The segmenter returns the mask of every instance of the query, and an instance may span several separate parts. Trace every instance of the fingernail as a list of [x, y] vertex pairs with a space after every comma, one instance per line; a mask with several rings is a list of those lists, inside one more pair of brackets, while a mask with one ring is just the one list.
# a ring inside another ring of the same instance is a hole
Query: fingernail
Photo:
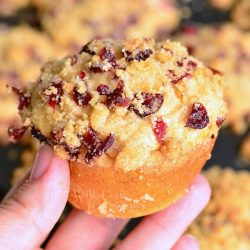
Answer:
[[49, 167], [51, 160], [53, 156], [53, 152], [51, 148], [47, 145], [43, 144], [45, 145], [42, 145], [38, 153], [37, 154], [34, 164], [31, 171], [30, 180], [36, 180], [40, 178], [46, 171]]

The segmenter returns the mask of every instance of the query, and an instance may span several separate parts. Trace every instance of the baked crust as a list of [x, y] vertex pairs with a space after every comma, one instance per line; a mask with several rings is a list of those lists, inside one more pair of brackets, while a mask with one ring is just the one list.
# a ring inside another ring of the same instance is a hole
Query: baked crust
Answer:
[[175, 165], [172, 164], [167, 161], [162, 165], [151, 168], [141, 168], [134, 171], [126, 172], [120, 169], [116, 169], [113, 167], [102, 168], [74, 162], [70, 162], [71, 180], [71, 187], [69, 197], [69, 202], [76, 208], [87, 211], [87, 213], [103, 217], [130, 218], [147, 215], [165, 208], [177, 200], [187, 189], [196, 175], [197, 175], [205, 163], [210, 157], [210, 153], [214, 144], [214, 140], [210, 141], [196, 149], [191, 149], [180, 157]]

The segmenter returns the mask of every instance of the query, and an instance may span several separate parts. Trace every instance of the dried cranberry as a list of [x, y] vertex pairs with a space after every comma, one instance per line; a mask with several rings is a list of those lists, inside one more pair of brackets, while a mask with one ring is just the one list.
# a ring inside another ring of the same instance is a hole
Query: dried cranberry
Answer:
[[199, 103], [194, 103], [192, 107], [192, 110], [190, 114], [189, 115], [186, 125], [186, 127], [189, 127], [195, 129], [202, 129], [206, 127], [209, 123], [209, 118], [206, 109], [203, 104]]
[[41, 142], [48, 142], [47, 138], [43, 135], [42, 134], [40, 131], [33, 126], [31, 129], [31, 133], [32, 137], [36, 138], [37, 139]]
[[105, 47], [99, 52], [99, 57], [100, 55], [101, 60], [106, 60], [112, 64], [114, 66], [116, 63], [115, 52], [113, 48], [109, 46], [108, 48], [107, 46]]
[[85, 72], [82, 70], [81, 70], [78, 75], [81, 80], [85, 80], [84, 79], [86, 76], [86, 72]]
[[163, 120], [162, 118], [157, 118], [155, 122], [154, 121], [154, 125], [153, 130], [156, 138], [160, 144], [164, 144], [165, 140], [167, 125]]
[[168, 76], [170, 77], [171, 81], [171, 83], [176, 84], [178, 83], [185, 78], [191, 78], [192, 76], [191, 74], [187, 72], [183, 74], [178, 76], [178, 74], [177, 76], [173, 70], [168, 70]]
[[216, 125], [219, 127], [222, 125], [225, 119], [226, 118], [220, 117], [218, 117], [216, 121]]
[[215, 135], [213, 133], [210, 138], [213, 139], [215, 138]]
[[110, 90], [109, 86], [104, 84], [100, 84], [97, 88], [98, 93], [101, 95], [109, 95], [110, 94]]
[[92, 128], [90, 127], [83, 137], [83, 142], [87, 149], [85, 156], [85, 160], [87, 164], [90, 164], [91, 162], [94, 158], [99, 157], [104, 153], [111, 147], [114, 142], [115, 138], [113, 134], [109, 134], [102, 142], [98, 137], [96, 131]]
[[114, 134], [109, 134], [102, 143], [102, 148], [103, 152], [106, 152], [113, 144], [115, 140], [115, 138]]
[[131, 99], [127, 98], [124, 92], [124, 85], [123, 81], [119, 81], [119, 82], [117, 86], [115, 90], [107, 96], [107, 106], [111, 108], [115, 106], [122, 107], [124, 107], [129, 106], [130, 100]]
[[72, 94], [73, 98], [73, 99], [77, 105], [82, 106], [87, 105], [92, 98], [91, 94], [87, 91], [83, 92], [85, 93], [80, 93], [78, 92], [76, 87], [75, 87]]
[[77, 63], [78, 59], [78, 56], [77, 55], [73, 55], [72, 57], [71, 55], [71, 66], [73, 66]]
[[11, 87], [12, 91], [17, 95], [19, 99], [19, 103], [18, 108], [19, 110], [23, 110], [23, 109], [28, 107], [30, 103], [31, 99], [31, 98], [30, 94], [26, 93], [25, 93], [20, 89], [15, 87]]
[[14, 142], [12, 143], [16, 143], [19, 142], [25, 132], [26, 132], [27, 128], [27, 127], [24, 126], [20, 128], [15, 128], [14, 126], [10, 126], [12, 127], [9, 127], [8, 131], [9, 141]]
[[95, 55], [95, 52], [89, 49], [89, 46], [91, 42], [88, 43], [82, 47], [80, 51], [79, 50], [79, 54], [82, 54], [83, 52], [87, 53], [91, 55]]
[[[138, 108], [132, 104], [130, 105], [129, 110], [133, 110], [138, 116], [142, 118], [155, 113], [160, 109], [163, 103], [164, 99], [163, 95], [159, 94], [154, 94], [142, 92], [141, 95], [143, 99], [142, 106], [139, 108]], [[135, 96], [136, 99], [139, 97]]]
[[123, 54], [126, 60], [126, 61], [130, 62], [134, 60], [140, 61], [144, 61], [150, 57], [150, 55], [154, 52], [150, 49], [147, 49], [140, 51], [134, 56], [133, 57], [133, 53], [130, 51], [124, 51]]
[[105, 72], [105, 71], [102, 64], [94, 64], [92, 63], [90, 67], [90, 71], [91, 71], [95, 73], [100, 73]]
[[187, 25], [182, 28], [182, 32], [186, 34], [194, 35], [198, 34], [198, 28], [196, 26], [192, 25]]
[[43, 94], [47, 97], [48, 103], [51, 107], [55, 108], [61, 101], [61, 97], [63, 94], [63, 85], [62, 87], [63, 82], [61, 81], [52, 81], [47, 88], [43, 90]]
[[65, 150], [68, 154], [70, 158], [70, 159], [75, 161], [77, 160], [80, 153], [80, 147], [73, 147], [75, 148], [70, 147], [67, 145], [65, 145], [64, 148]]
[[86, 133], [84, 134], [83, 138], [83, 142], [86, 147], [88, 147], [96, 145], [99, 141], [99, 139], [98, 139], [96, 131], [92, 128], [90, 127]]
[[189, 60], [187, 64], [187, 69], [189, 72], [194, 70], [197, 66], [197, 63], [193, 61]]
[[62, 128], [58, 130], [52, 130], [50, 134], [50, 139], [53, 144], [60, 144], [62, 143], [63, 133], [64, 129]]

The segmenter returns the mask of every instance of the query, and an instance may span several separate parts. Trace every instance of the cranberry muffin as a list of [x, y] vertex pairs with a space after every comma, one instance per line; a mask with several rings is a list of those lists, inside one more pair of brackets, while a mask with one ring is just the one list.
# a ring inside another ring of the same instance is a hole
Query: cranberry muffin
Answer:
[[232, 19], [238, 26], [244, 30], [250, 30], [250, 1], [248, 0], [239, 0], [241, 1], [236, 1], [236, 4], [232, 11]]
[[160, 37], [165, 36], [176, 27], [180, 20], [179, 11], [172, 0], [158, 0], [154, 1], [140, 0], [126, 1], [128, 0], [86, 0], [84, 1], [62, 1], [62, 5], [58, 5], [58, 2], [50, 3], [47, 7], [43, 6], [41, 13], [42, 23], [45, 29], [53, 38], [57, 43], [75, 51], [74, 49], [79, 47], [83, 44], [94, 38], [100, 38], [109, 37], [117, 39], [122, 39], [128, 37], [140, 37], [144, 36], [153, 37]]
[[42, 69], [40, 77], [24, 93], [21, 111], [24, 126], [20, 129], [10, 128], [9, 132], [12, 139], [19, 139], [26, 129], [30, 126], [32, 135], [42, 142], [48, 143], [59, 156], [70, 161], [71, 179], [71, 188], [69, 200], [74, 206], [89, 213], [105, 217], [118, 217], [122, 218], [142, 216], [164, 208], [181, 196], [210, 156], [220, 126], [226, 116], [227, 110], [223, 97], [223, 85], [220, 76], [189, 55], [185, 47], [176, 42], [167, 41], [159, 43], [147, 38], [120, 41], [110, 40], [94, 40], [82, 47], [81, 51], [77, 54], [47, 63]]
[[54, 47], [53, 44], [45, 34], [38, 32], [29, 27], [23, 26], [13, 28], [9, 28], [1, 26], [0, 29], [0, 103], [1, 101], [0, 110], [0, 142], [4, 143], [8, 142], [7, 130], [10, 124], [17, 124], [19, 119], [17, 111], [17, 98], [13, 95], [11, 95], [7, 87], [7, 85], [18, 87], [24, 87], [27, 83], [29, 81], [39, 76], [40, 68], [50, 57], [58, 57], [61, 53], [58, 47]]
[[237, 172], [228, 168], [224, 170], [216, 166], [215, 166], [204, 173], [211, 185], [212, 189], [212, 195], [210, 203], [196, 220], [190, 227], [188, 231], [199, 240], [201, 249], [206, 250], [223, 250], [240, 249], [245, 250], [250, 249], [250, 216], [249, 212], [250, 206], [250, 173], [246, 171], [241, 171]]
[[250, 107], [249, 103], [250, 95], [250, 89], [249, 85], [250, 73], [249, 69], [250, 65], [250, 33], [245, 33], [232, 24], [223, 24], [225, 25], [211, 26], [189, 26], [185, 28], [181, 34], [177, 36], [177, 39], [181, 41], [185, 45], [186, 45], [192, 55], [198, 58], [215, 70], [220, 72], [224, 75], [227, 85], [225, 95], [229, 105], [229, 113], [226, 124], [230, 124], [234, 131], [238, 133], [242, 133], [246, 130], [248, 122], [247, 119], [250, 113]]

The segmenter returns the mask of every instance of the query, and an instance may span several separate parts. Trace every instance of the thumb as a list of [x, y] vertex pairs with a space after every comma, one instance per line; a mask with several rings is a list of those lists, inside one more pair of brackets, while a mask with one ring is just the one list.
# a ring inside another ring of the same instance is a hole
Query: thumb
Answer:
[[69, 190], [69, 170], [67, 161], [62, 160], [53, 155], [52, 151], [49, 147], [44, 145], [40, 150], [30, 174], [15, 188], [9, 192], [0, 205], [0, 244], [1, 248], [6, 250], [13, 249], [19, 250], [24, 249], [26, 250], [35, 248], [40, 246], [54, 226], [61, 214], [66, 204]]

